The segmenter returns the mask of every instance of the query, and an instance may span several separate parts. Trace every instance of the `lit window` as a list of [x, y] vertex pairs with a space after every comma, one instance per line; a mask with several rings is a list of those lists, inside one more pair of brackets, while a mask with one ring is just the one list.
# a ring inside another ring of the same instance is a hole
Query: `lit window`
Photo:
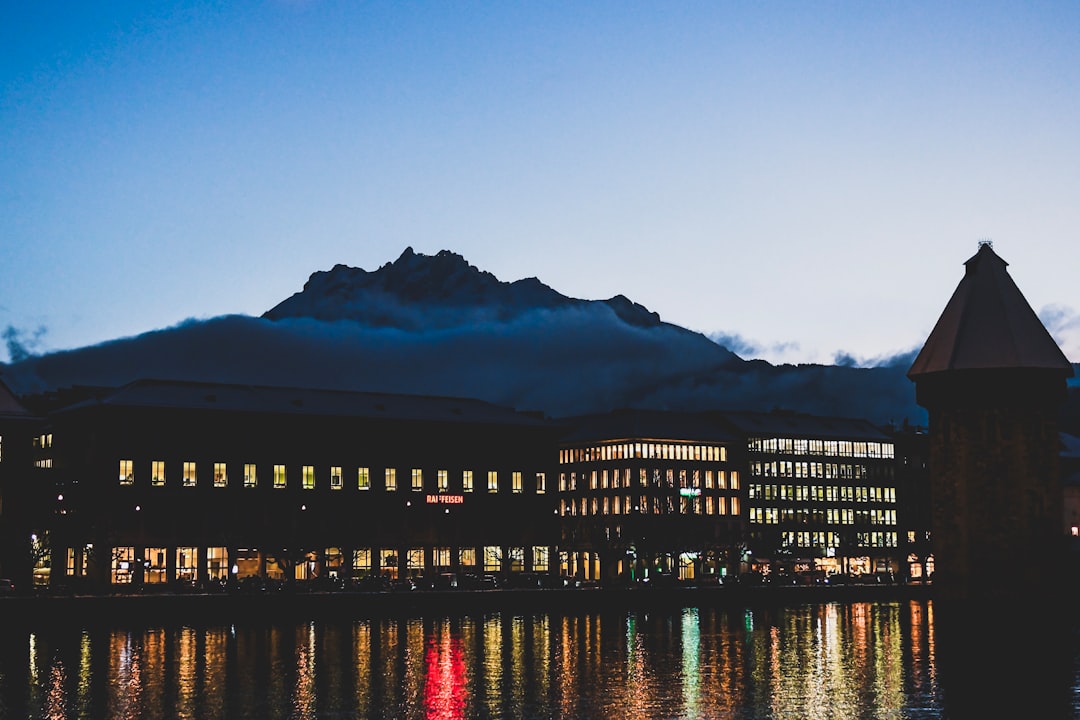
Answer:
[[437, 470], [437, 491], [444, 492], [448, 490], [448, 470]]
[[460, 548], [459, 553], [459, 564], [462, 566], [471, 567], [475, 567], [477, 563], [476, 560], [476, 553], [475, 548], [468, 547], [466, 548]]
[[315, 488], [315, 479], [314, 466], [306, 465], [302, 467], [302, 488], [306, 490], [311, 490]]
[[487, 488], [488, 492], [498, 492], [498, 476], [497, 471], [489, 471], [487, 477]]
[[396, 478], [396, 468], [385, 468], [385, 491], [396, 491], [397, 487]]
[[155, 486], [163, 486], [166, 484], [165, 463], [166, 462], [158, 460], [159, 461], [152, 461], [151, 485]]
[[360, 467], [358, 470], [358, 490], [370, 490], [370, 483], [369, 468], [365, 467]]
[[418, 492], [423, 490], [423, 471], [419, 468], [413, 468], [411, 472], [411, 489]]
[[133, 573], [135, 565], [135, 548], [131, 546], [124, 547], [115, 547], [112, 551], [111, 582], [115, 584], [130, 584], [133, 579]]
[[214, 487], [227, 487], [227, 478], [226, 463], [214, 463]]
[[340, 466], [332, 466], [330, 472], [330, 486], [332, 490], [340, 490], [343, 488], [342, 469]]
[[226, 547], [206, 547], [206, 563], [207, 577], [212, 580], [224, 580], [228, 579], [229, 570], [228, 553]]
[[473, 475], [473, 470], [464, 470], [462, 479], [463, 487], [463, 492], [472, 492], [474, 488]]
[[277, 489], [284, 488], [287, 486], [286, 473], [286, 465], [274, 465], [273, 470], [273, 487]]
[[177, 580], [184, 580], [193, 581], [198, 579], [197, 570], [197, 551], [196, 547], [178, 547], [176, 550], [176, 576]]
[[134, 483], [133, 470], [133, 460], [119, 460], [119, 481], [121, 485], [131, 485]]
[[195, 487], [197, 482], [196, 469], [196, 462], [186, 461], [183, 464], [183, 487]]
[[536, 494], [542, 494], [546, 493], [546, 475], [542, 472], [538, 472], [536, 475]]
[[372, 566], [372, 553], [370, 548], [354, 549], [352, 565], [354, 573], [363, 576], [371, 572]]
[[516, 494], [523, 493], [523, 487], [522, 472], [518, 471], [514, 471], [512, 474], [512, 492]]
[[244, 487], [249, 488], [253, 488], [257, 487], [257, 476], [256, 465], [250, 463], [244, 465]]

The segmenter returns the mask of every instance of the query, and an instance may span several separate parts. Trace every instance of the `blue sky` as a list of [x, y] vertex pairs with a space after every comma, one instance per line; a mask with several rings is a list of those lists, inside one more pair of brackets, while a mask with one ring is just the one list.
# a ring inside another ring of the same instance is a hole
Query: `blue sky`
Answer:
[[677, 325], [728, 338], [738, 354], [781, 362], [833, 362], [839, 352], [866, 362], [921, 346], [982, 239], [990, 238], [1019, 286], [1074, 361], [1080, 361], [1080, 242], [1080, 3], [803, 2], [609, 3], [342, 3], [316, 1], [223, 3], [0, 3], [0, 324], [37, 352], [74, 348], [226, 313], [260, 314], [300, 289], [310, 273], [341, 263], [374, 271], [410, 246], [424, 254], [450, 249], [506, 282], [533, 275], [568, 296], [597, 300], [622, 293]]

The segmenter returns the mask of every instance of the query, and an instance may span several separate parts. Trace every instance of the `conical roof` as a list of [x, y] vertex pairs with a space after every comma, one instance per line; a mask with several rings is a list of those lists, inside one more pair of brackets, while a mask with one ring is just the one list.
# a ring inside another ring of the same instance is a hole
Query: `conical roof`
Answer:
[[989, 243], [982, 243], [976, 255], [965, 262], [965, 274], [907, 374], [909, 378], [943, 372], [981, 369], [1026, 369], [1059, 370], [1067, 377], [1073, 374], [1073, 367], [1037, 316], [1007, 272], [1007, 263], [995, 253]]

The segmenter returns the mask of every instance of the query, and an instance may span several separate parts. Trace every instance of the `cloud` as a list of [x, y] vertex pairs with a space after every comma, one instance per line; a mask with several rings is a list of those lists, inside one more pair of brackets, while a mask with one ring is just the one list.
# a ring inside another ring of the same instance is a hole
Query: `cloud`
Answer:
[[1044, 307], [1039, 311], [1038, 316], [1041, 321], [1061, 348], [1065, 355], [1071, 360], [1080, 357], [1080, 315], [1069, 306], [1055, 304]]
[[745, 337], [737, 333], [721, 332], [711, 333], [708, 337], [718, 344], [745, 359], [753, 359], [757, 358], [775, 361], [782, 359], [790, 353], [797, 353], [801, 351], [801, 346], [796, 342], [780, 342], [769, 344], [763, 344]]
[[43, 325], [31, 330], [21, 329], [9, 324], [2, 333], [8, 354], [9, 362], [16, 363], [27, 359], [37, 353], [41, 347], [43, 338], [47, 333], [47, 328]]
[[237, 315], [186, 321], [175, 327], [81, 349], [29, 357], [4, 369], [4, 381], [17, 392], [33, 392], [78, 384], [115, 386], [140, 378], [154, 378], [471, 397], [523, 410], [538, 410], [557, 417], [630, 407], [694, 410], [727, 409], [768, 410], [777, 407], [814, 414], [864, 418], [881, 423], [906, 419], [925, 425], [923, 410], [915, 405], [913, 388], [901, 369], [774, 365], [758, 360], [744, 362], [703, 335], [665, 324], [643, 327], [619, 321], [611, 307], [601, 304], [532, 309], [505, 321], [475, 318], [472, 324], [423, 330], [368, 326], [351, 320], [324, 321], [307, 318], [268, 319]]
[[837, 352], [834, 357], [833, 364], [840, 367], [857, 368], [898, 368], [909, 369], [922, 347], [917, 347], [911, 349], [894, 353], [869, 357], [859, 357], [844, 351]]

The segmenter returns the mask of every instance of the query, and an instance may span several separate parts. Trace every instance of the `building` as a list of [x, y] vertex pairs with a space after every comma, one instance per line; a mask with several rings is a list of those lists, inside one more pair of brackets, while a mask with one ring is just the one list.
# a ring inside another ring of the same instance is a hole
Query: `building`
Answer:
[[31, 447], [46, 440], [39, 435], [40, 420], [19, 401], [4, 383], [0, 382], [0, 577], [12, 580], [17, 587], [29, 587], [32, 581], [32, 570], [39, 560], [44, 562], [43, 555], [46, 540], [44, 534], [45, 519], [38, 510], [44, 505], [47, 492], [40, 469], [33, 466]]
[[737, 462], [746, 466], [746, 509], [749, 531], [747, 553], [752, 569], [816, 578], [839, 574], [899, 573], [903, 553], [899, 547], [900, 508], [895, 472], [894, 439], [867, 421], [783, 412], [761, 413], [724, 413], [724, 418], [741, 439]]
[[559, 453], [558, 512], [562, 522], [560, 565], [564, 574], [585, 580], [609, 583], [675, 579], [700, 582], [737, 571], [745, 528], [741, 474], [729, 455], [737, 436], [714, 414], [637, 410], [621, 410], [610, 413], [566, 418]]
[[1061, 526], [1064, 515], [1060, 465], [1059, 415], [1073, 368], [1010, 277], [1005, 263], [986, 242], [980, 244], [977, 254], [965, 262], [965, 273], [907, 374], [916, 386], [917, 400], [929, 413], [932, 520], [935, 549], [935, 585], [940, 598], [1016, 599], [1055, 591], [1062, 573], [1066, 540]]
[[446, 572], [504, 574], [554, 571], [553, 554], [558, 541], [555, 494], [547, 486], [557, 463], [557, 426], [544, 418], [469, 399], [145, 380], [116, 389], [86, 390], [78, 401], [52, 399], [34, 462], [47, 468], [56, 497], [50, 500], [52, 584], [145, 585], [198, 584], [255, 577], [288, 581], [335, 578], [431, 576]]

